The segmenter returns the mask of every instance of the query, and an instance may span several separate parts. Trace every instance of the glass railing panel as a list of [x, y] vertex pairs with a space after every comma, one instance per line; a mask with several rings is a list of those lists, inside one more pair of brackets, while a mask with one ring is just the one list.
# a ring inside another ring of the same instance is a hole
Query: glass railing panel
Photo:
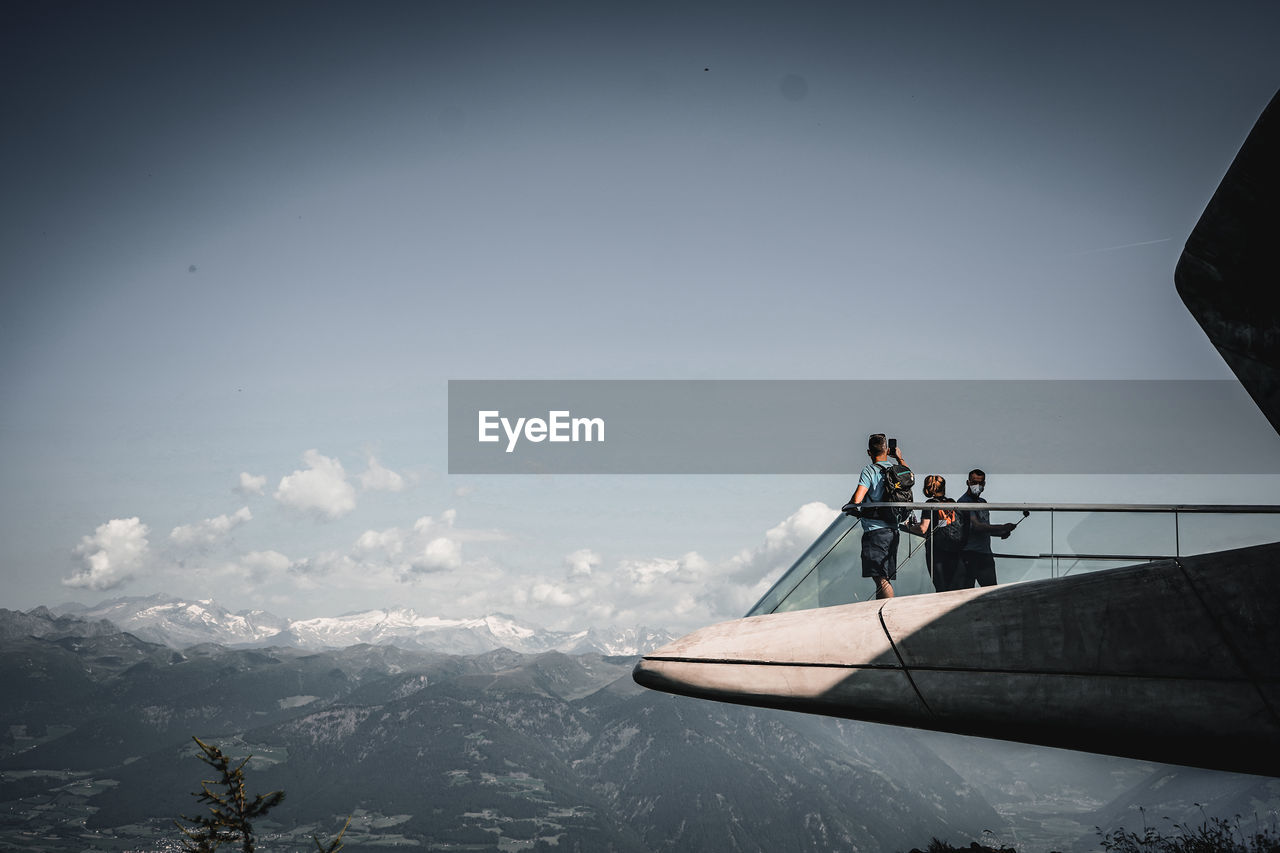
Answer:
[[863, 530], [860, 524], [838, 542], [819, 563], [816, 574], [819, 578], [819, 606], [830, 606], [864, 600], [868, 597], [867, 588], [872, 582], [861, 577], [861, 542]]
[[[935, 592], [927, 559], [927, 550], [923, 538], [904, 533], [900, 537], [898, 556], [897, 577], [893, 584], [895, 595], [911, 595]], [[870, 592], [867, 597], [874, 597], [874, 583], [868, 578]]]
[[990, 512], [990, 522], [997, 525], [1004, 524], [1017, 525], [1007, 538], [992, 536], [990, 545], [995, 558], [997, 582], [1001, 584], [1054, 577], [1052, 556], [1053, 550], [1054, 515], [1047, 511], [1028, 512], [995, 510]]
[[1006, 539], [992, 537], [991, 544], [993, 552], [1035, 557], [1052, 553], [1054, 522], [1053, 513], [1045, 511], [1028, 512], [1025, 516], [1020, 511], [990, 511], [990, 520], [992, 524], [1015, 524], [1015, 528]]
[[[816, 566], [839, 541], [850, 536], [860, 543], [860, 530], [859, 519], [841, 514], [797, 560], [749, 612], [748, 616], [774, 612], [778, 609], [780, 604], [795, 592], [802, 598], [810, 594], [814, 596], [814, 603], [808, 606], [816, 606], [816, 590], [817, 578], [813, 578], [814, 590], [797, 590], [813, 572]], [[803, 609], [796, 607], [790, 607], [786, 609]]]
[[1103, 560], [1097, 559], [1082, 559], [1070, 557], [1060, 557], [1055, 560], [1055, 577], [1064, 577], [1071, 576], [1108, 569], [1139, 565], [1146, 561], [1136, 559]]
[[1280, 541], [1280, 515], [1272, 515], [1233, 513], [1177, 513], [1178, 550], [1181, 557]]
[[995, 556], [997, 584], [1000, 584], [1049, 579], [1057, 576], [1054, 561], [1051, 557], [1032, 555], [1011, 555], [1004, 553], [1002, 549], [1009, 546], [1000, 541], [993, 549]]
[[[861, 549], [861, 528], [860, 526], [839, 542], [819, 563], [813, 575], [818, 579], [818, 607], [826, 607], [873, 599], [875, 595], [875, 582], [862, 576]], [[907, 595], [933, 591], [925, 556], [924, 539], [902, 532], [899, 537], [897, 578], [893, 584], [896, 594]], [[793, 592], [778, 609], [803, 609], [798, 607], [800, 596]], [[804, 592], [803, 587], [796, 592]]]
[[804, 576], [796, 586], [783, 597], [769, 610], [762, 610], [758, 612], [784, 612], [817, 608], [823, 606], [819, 597], [821, 576], [816, 569]]
[[1177, 553], [1177, 530], [1173, 513], [1143, 512], [1096, 512], [1054, 511], [1053, 516], [1054, 529], [1052, 553], [1059, 556], [1070, 555], [1082, 558], [1105, 558], [1114, 556], [1124, 564], [1140, 563], [1151, 557], [1172, 557]]

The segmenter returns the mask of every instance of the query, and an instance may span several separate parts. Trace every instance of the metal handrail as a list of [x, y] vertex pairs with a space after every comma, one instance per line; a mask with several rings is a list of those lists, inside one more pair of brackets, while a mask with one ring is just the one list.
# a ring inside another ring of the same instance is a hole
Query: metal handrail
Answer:
[[1178, 559], [1176, 555], [1118, 554], [1092, 554], [1067, 552], [1063, 553], [1018, 554], [997, 552], [992, 552], [993, 557], [1002, 559], [1031, 560], [1052, 559], [1094, 561], [1109, 561], [1132, 560], [1143, 562], [1151, 562]]
[[983, 510], [1005, 511], [1116, 512], [1165, 513], [1254, 514], [1280, 514], [1280, 505], [1261, 505], [1165, 504], [1100, 504], [1078, 503], [1058, 504], [1036, 503], [1003, 503], [968, 501], [935, 502], [931, 503], [889, 502], [864, 501], [859, 507], [871, 508], [875, 507], [908, 508], [922, 510], [936, 510], [941, 506], [948, 510], [974, 511]]

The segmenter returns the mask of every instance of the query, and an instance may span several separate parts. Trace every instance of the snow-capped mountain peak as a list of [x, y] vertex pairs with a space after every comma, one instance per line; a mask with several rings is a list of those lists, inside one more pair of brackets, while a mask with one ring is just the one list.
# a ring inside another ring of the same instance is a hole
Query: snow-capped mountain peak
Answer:
[[590, 629], [571, 632], [549, 631], [500, 612], [477, 618], [452, 618], [422, 615], [405, 606], [346, 613], [338, 616], [288, 620], [259, 609], [231, 612], [213, 600], [181, 599], [159, 595], [110, 600], [91, 608], [69, 605], [54, 609], [84, 619], [105, 619], [140, 638], [179, 648], [204, 643], [241, 646], [288, 645], [317, 650], [364, 644], [389, 646], [454, 654], [476, 654], [503, 648], [523, 653], [540, 653], [554, 650], [574, 654], [636, 655], [672, 640], [671, 634], [646, 628], [616, 629]]
[[82, 610], [75, 610], [75, 615], [85, 619], [105, 619], [140, 638], [177, 647], [182, 647], [204, 642], [211, 642], [229, 645], [258, 643], [280, 634], [288, 625], [288, 621], [264, 611], [233, 613], [212, 600], [178, 599], [161, 596], [150, 596], [143, 598], [133, 597], [116, 599]]

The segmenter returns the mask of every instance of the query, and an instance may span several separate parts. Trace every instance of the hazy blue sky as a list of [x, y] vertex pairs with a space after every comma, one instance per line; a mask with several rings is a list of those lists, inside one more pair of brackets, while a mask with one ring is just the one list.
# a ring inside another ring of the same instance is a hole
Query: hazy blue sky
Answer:
[[[844, 477], [448, 477], [445, 462], [445, 391], [448, 378], [1217, 378], [1231, 376], [1176, 297], [1171, 274], [1182, 245], [1251, 125], [1280, 82], [1277, 3], [604, 4], [600, 3], [6, 3], [0, 14], [3, 202], [0, 206], [0, 567], [5, 607], [166, 591], [302, 617], [397, 603], [452, 617], [502, 610], [550, 625], [635, 620], [681, 627], [743, 611], [753, 582], [813, 536], [849, 491]], [[1224, 499], [1273, 494], [1276, 481], [1134, 480], [1131, 500]], [[1081, 499], [1094, 485], [1063, 479], [992, 484], [993, 498]], [[894, 317], [914, 332], [907, 355], [876, 344], [874, 317]], [[885, 428], [920, 447], [937, 425], [850, 424], [852, 439]]]

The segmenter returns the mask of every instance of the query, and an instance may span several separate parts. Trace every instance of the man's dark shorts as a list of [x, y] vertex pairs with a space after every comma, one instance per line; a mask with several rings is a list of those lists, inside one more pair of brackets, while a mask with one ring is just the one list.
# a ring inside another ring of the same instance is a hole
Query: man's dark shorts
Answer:
[[863, 531], [861, 543], [862, 576], [872, 578], [884, 578], [891, 581], [896, 579], [897, 559], [899, 532], [896, 528], [882, 528]]

